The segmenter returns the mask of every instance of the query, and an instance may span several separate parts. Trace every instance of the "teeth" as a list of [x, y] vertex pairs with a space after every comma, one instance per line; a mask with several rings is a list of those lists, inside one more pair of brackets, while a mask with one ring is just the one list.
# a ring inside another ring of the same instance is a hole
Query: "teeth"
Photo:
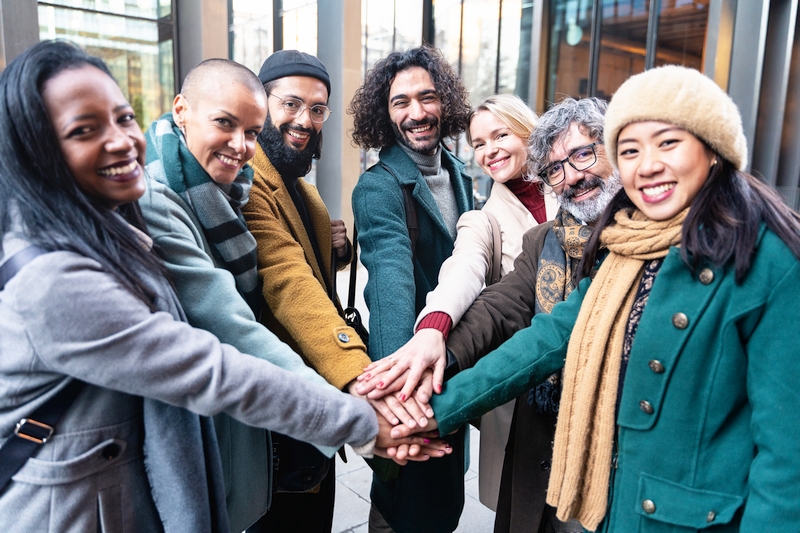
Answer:
[[127, 165], [120, 167], [113, 167], [97, 170], [97, 174], [104, 176], [113, 176], [127, 174], [131, 172], [135, 169], [138, 164], [135, 160]]
[[492, 169], [494, 169], [498, 167], [503, 163], [507, 160], [506, 159], [502, 159], [491, 163], [489, 166]]
[[647, 196], [656, 196], [662, 194], [667, 191], [672, 189], [676, 185], [673, 183], [669, 183], [671, 184], [666, 184], [660, 185], [656, 187], [646, 187], [642, 189], [643, 194]]
[[410, 128], [410, 131], [415, 134], [423, 132], [428, 130], [432, 127], [430, 125], [426, 125], [421, 127], [415, 128]]
[[239, 160], [232, 159], [221, 154], [216, 154], [219, 159], [224, 163], [228, 165], [235, 166], [239, 164]]
[[293, 130], [288, 130], [288, 134], [293, 137], [299, 140], [304, 140], [309, 136], [306, 134], [304, 134], [292, 131]]
[[577, 198], [589, 193], [590, 192], [594, 190], [594, 187], [590, 187], [592, 188], [585, 189], [578, 193], [573, 196], [576, 198]]

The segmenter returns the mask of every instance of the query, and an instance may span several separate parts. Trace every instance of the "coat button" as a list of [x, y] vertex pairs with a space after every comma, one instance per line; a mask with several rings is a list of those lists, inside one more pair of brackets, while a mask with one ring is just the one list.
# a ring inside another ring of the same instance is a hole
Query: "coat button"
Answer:
[[102, 457], [108, 460], [115, 459], [119, 454], [122, 448], [118, 444], [112, 443], [103, 448], [101, 452]]
[[648, 365], [652, 372], [659, 374], [664, 373], [665, 369], [663, 365], [660, 361], [656, 360], [651, 360], [648, 364]]
[[682, 330], [686, 328], [689, 324], [689, 320], [687, 316], [682, 312], [678, 312], [673, 315], [672, 320], [673, 325], [678, 329]]
[[640, 408], [644, 413], [649, 414], [653, 414], [654, 410], [650, 402], [649, 402], [645, 400], [641, 400], [639, 403]]
[[714, 275], [713, 271], [709, 268], [703, 268], [699, 273], [698, 277], [700, 282], [705, 285], [712, 283], [714, 279]]
[[642, 503], [642, 508], [644, 512], [648, 514], [652, 514], [655, 512], [656, 508], [655, 503], [651, 500], [647, 499], [649, 500], [644, 500]]
[[540, 462], [540, 466], [541, 470], [546, 471], [550, 469], [551, 465], [549, 461], [548, 461], [545, 460]]
[[350, 339], [348, 335], [347, 334], [342, 332], [338, 334], [338, 338], [341, 342], [345, 343], [349, 342]]
[[709, 523], [713, 522], [716, 518], [716, 513], [713, 511], [709, 511], [708, 515], [707, 513], [706, 521]]

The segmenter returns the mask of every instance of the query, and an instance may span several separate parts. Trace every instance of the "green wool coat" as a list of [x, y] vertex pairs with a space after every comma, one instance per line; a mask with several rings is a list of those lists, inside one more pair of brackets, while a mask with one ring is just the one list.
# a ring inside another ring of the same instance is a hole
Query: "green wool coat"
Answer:
[[[433, 195], [418, 167], [398, 145], [392, 145], [381, 150], [379, 159], [395, 173], [396, 178], [382, 166], [376, 165], [361, 175], [352, 195], [352, 203], [362, 251], [361, 259], [368, 272], [365, 298], [370, 314], [369, 356], [374, 360], [387, 356], [405, 344], [412, 336], [416, 317], [425, 304], [425, 295], [436, 286], [441, 264], [453, 253], [454, 241], [446, 227]], [[464, 502], [464, 430], [448, 439], [453, 448], [452, 455], [422, 463], [411, 462], [401, 468], [398, 478], [388, 481], [373, 480], [371, 500], [396, 533], [450, 533], [456, 528]], [[443, 148], [442, 164], [449, 172], [459, 214], [472, 208], [472, 181], [463, 172], [463, 163]], [[405, 184], [413, 184], [412, 196], [415, 202], [419, 228], [415, 254], [412, 259], [402, 188]]]
[[[598, 531], [620, 533], [685, 533], [699, 531], [793, 533], [800, 531], [800, 397], [800, 331], [797, 304], [800, 299], [800, 262], [772, 231], [762, 230], [749, 274], [741, 285], [736, 285], [732, 267], [701, 269], [695, 277], [681, 260], [677, 247], [670, 250], [655, 280], [633, 344], [618, 412], [618, 461], [611, 473], [608, 509]], [[565, 302], [556, 305], [551, 315], [535, 315], [531, 325], [447, 383], [445, 392], [431, 401], [443, 434], [518, 395], [562, 367], [571, 332], [590, 281], [586, 278]]]

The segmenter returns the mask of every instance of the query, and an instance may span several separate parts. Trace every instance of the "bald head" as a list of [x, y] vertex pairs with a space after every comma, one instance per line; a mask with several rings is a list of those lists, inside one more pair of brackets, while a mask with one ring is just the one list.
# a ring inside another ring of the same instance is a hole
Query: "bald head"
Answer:
[[215, 58], [203, 61], [191, 70], [184, 80], [180, 93], [191, 103], [204, 98], [210, 94], [215, 94], [234, 84], [244, 86], [256, 94], [264, 93], [264, 88], [256, 75], [246, 67], [228, 59]]

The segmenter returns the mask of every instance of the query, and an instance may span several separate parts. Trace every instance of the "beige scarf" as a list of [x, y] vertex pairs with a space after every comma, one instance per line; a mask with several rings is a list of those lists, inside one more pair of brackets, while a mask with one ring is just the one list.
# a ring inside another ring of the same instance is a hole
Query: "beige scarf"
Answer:
[[622, 210], [615, 215], [616, 223], [602, 230], [601, 239], [610, 252], [587, 292], [569, 343], [564, 373], [564, 383], [555, 438], [552, 469], [548, 488], [547, 503], [556, 508], [559, 520], [578, 519], [587, 530], [595, 531], [605, 516], [615, 428], [614, 418], [624, 333], [645, 261], [666, 257], [669, 247], [681, 242], [681, 227], [689, 208], [669, 220], [653, 222], [637, 210]]

